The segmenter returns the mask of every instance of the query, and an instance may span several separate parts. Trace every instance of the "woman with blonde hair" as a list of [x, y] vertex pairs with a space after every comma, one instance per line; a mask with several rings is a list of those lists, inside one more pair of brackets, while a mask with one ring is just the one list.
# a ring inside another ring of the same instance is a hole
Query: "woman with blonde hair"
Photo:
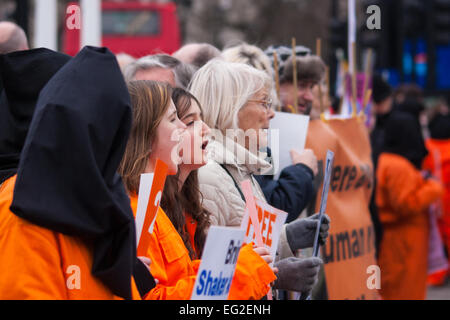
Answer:
[[[171, 98], [172, 90], [168, 85], [151, 81], [134, 81], [128, 84], [133, 110], [133, 123], [130, 136], [120, 168], [120, 171], [130, 196], [132, 209], [136, 213], [140, 174], [153, 172], [156, 159], [160, 159], [169, 165], [169, 175], [177, 174], [181, 156], [184, 152], [180, 152], [181, 135], [175, 133], [181, 130], [183, 135], [190, 129], [178, 118], [176, 108]], [[151, 261], [151, 273], [159, 283], [146, 295], [145, 299], [190, 299], [199, 265], [201, 260], [191, 260], [190, 253], [174, 225], [169, 217], [174, 217], [175, 212], [170, 212], [166, 215], [163, 209], [158, 210], [147, 256]], [[275, 276], [267, 263], [271, 263], [270, 256], [262, 257], [253, 251], [252, 246], [244, 246], [241, 250], [238, 260], [238, 265], [242, 260], [243, 252], [252, 257], [246, 265], [258, 265], [257, 269], [237, 269], [230, 290], [230, 299], [260, 299], [267, 293], [269, 283], [274, 280]], [[168, 142], [168, 137], [176, 137]]]
[[271, 63], [270, 58], [265, 54], [263, 50], [256, 46], [244, 43], [238, 45], [224, 49], [222, 52], [222, 56], [225, 61], [233, 62], [242, 63], [250, 65], [259, 70], [265, 71], [270, 77], [274, 77], [274, 70]]
[[[191, 92], [203, 106], [204, 121], [213, 131], [213, 140], [208, 146], [209, 162], [199, 170], [200, 189], [204, 197], [203, 205], [211, 214], [212, 225], [240, 226], [245, 210], [245, 199], [239, 185], [245, 180], [250, 180], [254, 196], [265, 202], [265, 197], [253, 175], [264, 173], [271, 169], [271, 165], [264, 160], [264, 154], [258, 150], [268, 145], [266, 132], [274, 115], [269, 97], [273, 82], [266, 73], [244, 64], [227, 62], [216, 59], [209, 62], [196, 73], [191, 83]], [[294, 257], [293, 251], [312, 246], [318, 217], [293, 221], [283, 228], [278, 249], [279, 261], [274, 264], [279, 270], [275, 288], [309, 293], [315, 282], [322, 259], [318, 258], [299, 259]], [[321, 233], [322, 244], [328, 235], [326, 226]]]
[[[299, 153], [294, 149], [289, 151], [293, 164], [283, 169], [279, 176], [278, 180], [275, 180], [273, 175], [256, 175], [255, 178], [259, 184], [269, 204], [282, 210], [288, 213], [287, 223], [297, 219], [300, 214], [311, 200], [313, 196], [313, 181], [314, 177], [317, 173], [317, 159], [314, 153], [311, 149], [306, 149]], [[259, 70], [265, 71], [273, 80], [274, 72], [270, 59], [260, 48], [244, 43], [237, 46], [229, 48], [223, 51], [222, 55], [225, 61], [247, 64]], [[272, 101], [274, 101], [276, 106], [281, 105], [273, 85], [270, 93]], [[267, 147], [267, 156], [270, 162], [272, 158], [271, 148]]]

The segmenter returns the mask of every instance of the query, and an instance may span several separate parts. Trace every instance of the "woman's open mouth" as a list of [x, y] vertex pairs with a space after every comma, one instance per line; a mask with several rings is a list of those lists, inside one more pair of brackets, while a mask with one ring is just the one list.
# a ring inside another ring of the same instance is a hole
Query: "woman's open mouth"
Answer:
[[205, 140], [202, 145], [202, 147], [201, 145], [202, 150], [206, 150], [206, 148], [209, 143], [209, 141], [207, 140]]

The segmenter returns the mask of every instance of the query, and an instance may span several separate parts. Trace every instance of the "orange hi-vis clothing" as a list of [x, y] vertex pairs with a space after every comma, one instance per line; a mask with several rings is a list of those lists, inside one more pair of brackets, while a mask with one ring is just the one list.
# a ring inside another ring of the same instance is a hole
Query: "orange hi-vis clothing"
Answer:
[[[190, 299], [201, 260], [191, 260], [187, 249], [182, 239], [169, 219], [163, 210], [159, 208], [151, 237], [148, 253], [148, 257], [151, 261], [150, 269], [153, 276], [159, 283], [145, 297], [146, 300], [181, 300]], [[266, 295], [269, 290], [269, 284], [277, 278], [267, 263], [257, 254], [253, 251], [251, 243], [243, 246], [238, 257], [235, 274], [231, 285], [229, 297], [230, 300], [239, 300], [260, 299]], [[137, 195], [131, 195], [131, 206], [135, 215], [137, 208]]]
[[202, 253], [197, 250], [195, 243], [195, 235], [197, 228], [197, 221], [193, 219], [193, 218], [189, 213], [185, 213], [185, 223], [186, 229], [189, 235], [189, 238], [191, 246], [195, 253], [196, 257], [200, 257]]
[[[16, 175], [3, 182], [0, 188], [0, 300], [22, 300], [26, 299], [47, 300], [57, 300], [61, 299], [78, 300], [94, 299], [105, 300], [122, 298], [115, 295], [98, 279], [91, 274], [92, 260], [91, 250], [80, 239], [58, 233], [31, 223], [17, 216], [9, 210], [12, 201]], [[140, 295], [132, 278], [132, 299], [140, 299]]]
[[376, 203], [378, 207], [380, 220], [383, 225], [384, 233], [380, 248], [378, 263], [381, 270], [381, 288], [380, 292], [383, 299], [399, 299], [416, 300], [425, 299], [426, 293], [429, 223], [427, 208], [442, 195], [442, 188], [439, 183], [431, 179], [425, 180], [417, 169], [406, 159], [398, 155], [387, 153], [382, 153], [379, 158], [377, 172], [377, 184]]
[[[449, 254], [450, 252], [450, 139], [441, 140], [433, 139], [427, 139], [426, 144], [429, 153], [424, 162], [424, 169], [430, 170], [435, 175], [439, 174], [435, 164], [434, 154], [438, 154], [440, 159], [438, 159], [440, 166], [440, 177], [444, 186], [444, 193], [439, 204], [442, 205], [442, 216], [438, 220], [439, 226], [443, 240], [447, 248]], [[449, 255], [449, 266], [450, 264], [450, 254]]]

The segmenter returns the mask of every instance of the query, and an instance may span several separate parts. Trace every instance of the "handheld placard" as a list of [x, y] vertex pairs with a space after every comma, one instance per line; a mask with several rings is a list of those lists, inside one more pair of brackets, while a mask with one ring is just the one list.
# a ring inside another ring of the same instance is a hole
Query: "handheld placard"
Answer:
[[238, 257], [244, 238], [244, 230], [235, 228], [229, 227], [210, 226], [203, 251], [201, 261], [191, 297], [191, 300], [224, 300], [228, 299], [232, 282], [236, 267]]
[[[241, 184], [242, 191], [244, 195], [246, 202], [246, 207], [249, 213], [249, 216], [253, 225], [254, 230], [256, 238], [256, 244], [261, 247], [265, 245], [262, 237], [261, 228], [259, 223], [256, 205], [251, 186], [251, 180], [244, 180]], [[273, 299], [272, 295], [271, 290], [269, 290], [267, 296], [269, 300]]]
[[317, 227], [314, 241], [313, 254], [314, 257], [317, 257], [319, 253], [319, 245], [318, 241], [319, 239], [320, 229], [322, 222], [323, 216], [325, 212], [326, 208], [329, 189], [331, 175], [334, 157], [334, 153], [329, 150], [327, 151], [326, 162], [324, 180], [323, 184], [321, 200], [319, 212], [319, 219]]
[[[262, 238], [264, 245], [269, 251], [269, 252], [275, 262], [278, 244], [281, 233], [288, 214], [285, 212], [273, 207], [259, 199], [255, 198], [255, 202], [258, 214], [258, 220], [260, 224]], [[249, 243], [253, 241], [255, 237], [255, 232], [247, 210], [241, 222], [240, 228], [245, 231], [245, 237], [244, 239], [245, 243]], [[273, 266], [273, 263], [269, 265]]]
[[[327, 149], [327, 153], [325, 165], [325, 171], [322, 191], [320, 207], [319, 212], [318, 224], [316, 230], [313, 249], [313, 257], [317, 257], [319, 254], [319, 237], [322, 220], [326, 209], [329, 187], [332, 170], [334, 158], [334, 153]], [[311, 300], [310, 296], [303, 293], [300, 298], [302, 300]]]
[[142, 174], [139, 189], [139, 193], [136, 216], [137, 256], [146, 256], [150, 240], [150, 235], [153, 231], [153, 227], [159, 207], [166, 178], [168, 171], [168, 166], [162, 161], [158, 159], [156, 163], [154, 173]]
[[241, 183], [241, 185], [242, 191], [244, 195], [246, 202], [246, 209], [248, 210], [250, 219], [252, 224], [255, 231], [256, 243], [259, 246], [264, 246], [264, 243], [262, 237], [261, 230], [259, 222], [258, 217], [256, 206], [252, 190], [250, 180], [246, 180]]

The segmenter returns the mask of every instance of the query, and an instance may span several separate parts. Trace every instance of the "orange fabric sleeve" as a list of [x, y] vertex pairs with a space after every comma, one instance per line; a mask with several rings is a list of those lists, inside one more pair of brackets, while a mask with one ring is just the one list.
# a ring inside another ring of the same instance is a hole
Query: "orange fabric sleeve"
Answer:
[[[163, 210], [160, 208], [157, 214], [153, 232], [150, 237], [150, 244], [147, 256], [151, 259], [150, 269], [153, 276], [159, 283], [145, 296], [145, 300], [181, 300], [190, 299], [193, 289], [201, 260], [194, 260], [192, 261], [182, 239]], [[269, 289], [268, 285], [276, 278], [271, 269], [260, 256], [253, 251], [251, 243], [243, 247], [240, 252], [234, 277], [230, 290], [229, 299], [260, 299], [267, 293]], [[137, 207], [137, 197], [131, 196], [131, 203], [134, 213]]]
[[258, 300], [264, 297], [268, 292], [270, 283], [274, 281], [276, 277], [269, 265], [253, 250], [251, 243], [242, 247], [239, 254], [237, 262], [236, 269], [230, 289], [229, 300]]
[[403, 214], [410, 214], [408, 213], [418, 214], [424, 211], [430, 204], [438, 199], [442, 194], [442, 187], [438, 182], [431, 179], [424, 180], [419, 171], [414, 168], [407, 160], [395, 155], [383, 154], [379, 161], [378, 178], [379, 187], [382, 189], [382, 193], [385, 197], [384, 202], [388, 204], [396, 212]]
[[0, 191], [0, 246], [1, 250], [0, 277], [0, 299], [67, 299], [67, 293], [65, 279], [61, 269], [61, 260], [55, 233], [27, 222], [10, 212], [9, 208], [11, 204], [15, 178], [5, 182]]
[[[264, 297], [270, 289], [269, 284], [277, 278], [269, 266], [252, 248], [252, 244], [247, 244], [241, 250], [237, 262], [236, 269], [230, 289], [229, 300], [258, 300]], [[171, 300], [190, 299], [195, 282], [198, 270], [201, 260], [195, 260], [191, 263], [195, 271], [195, 275], [179, 279], [174, 286], [168, 286], [159, 284], [153, 289], [149, 293], [145, 298], [147, 300]]]
[[[157, 214], [153, 232], [150, 238], [150, 244], [147, 255], [151, 260], [150, 270], [153, 276], [159, 283], [145, 297], [146, 300], [181, 300], [190, 299], [195, 281], [199, 263], [193, 263], [181, 238], [162, 209], [160, 209]], [[193, 267], [197, 266], [197, 270]]]

